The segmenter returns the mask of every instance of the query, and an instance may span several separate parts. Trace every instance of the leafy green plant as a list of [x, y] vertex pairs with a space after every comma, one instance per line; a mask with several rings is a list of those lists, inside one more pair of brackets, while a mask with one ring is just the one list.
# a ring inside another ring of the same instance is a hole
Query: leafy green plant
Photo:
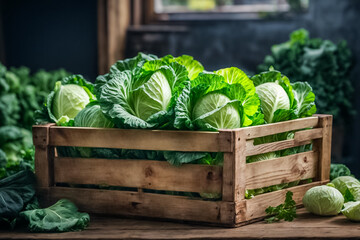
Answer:
[[350, 73], [352, 64], [352, 55], [350, 50], [345, 41], [335, 44], [330, 41], [317, 38], [310, 38], [308, 32], [304, 29], [300, 29], [291, 33], [289, 41], [271, 47], [271, 55], [265, 56], [264, 63], [258, 66], [258, 71], [266, 71], [271, 66], [288, 76], [292, 81], [301, 82], [307, 81], [312, 87], [317, 98], [316, 103], [319, 112], [334, 115], [334, 120], [348, 120], [355, 112], [353, 105], [353, 93], [354, 91], [353, 84], [350, 79]]
[[338, 177], [343, 176], [352, 176], [350, 169], [345, 165], [343, 164], [331, 164], [330, 173], [330, 180], [333, 180]]
[[90, 219], [89, 215], [86, 213], [80, 213], [77, 208], [73, 203], [66, 199], [61, 199], [56, 203], [48, 208], [40, 209], [27, 210], [20, 213], [20, 217], [24, 218], [27, 223], [28, 221], [28, 229], [32, 232], [60, 232], [77, 231], [85, 229], [88, 226]]
[[267, 218], [264, 220], [268, 223], [278, 222], [279, 220], [292, 221], [297, 217], [296, 214], [296, 204], [294, 200], [292, 198], [293, 194], [291, 191], [287, 191], [284, 203], [279, 205], [275, 207], [269, 206], [265, 211], [267, 215], [271, 216]]
[[0, 181], [0, 218], [15, 218], [18, 214], [35, 195], [35, 178], [34, 174], [30, 171], [21, 171], [1, 180]]

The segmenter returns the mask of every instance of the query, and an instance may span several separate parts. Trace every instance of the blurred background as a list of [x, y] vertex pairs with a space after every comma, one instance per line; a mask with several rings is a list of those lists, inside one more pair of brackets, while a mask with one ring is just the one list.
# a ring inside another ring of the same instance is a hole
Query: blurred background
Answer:
[[[250, 75], [266, 69], [271, 65], [289, 76], [291, 80], [310, 82], [316, 94], [319, 113], [329, 113], [334, 115], [333, 147], [332, 162], [345, 163], [355, 175], [360, 176], [360, 84], [358, 80], [360, 73], [360, 67], [357, 63], [360, 58], [360, 29], [358, 25], [360, 21], [360, 0], [75, 0], [0, 0], [0, 62], [8, 68], [26, 66], [29, 77], [25, 77], [24, 70], [15, 72], [36, 86], [39, 81], [52, 81], [66, 74], [64, 70], [44, 76], [45, 73], [62, 68], [69, 72], [82, 74], [90, 81], [94, 82], [97, 75], [105, 73], [116, 60], [134, 56], [140, 51], [161, 56], [169, 54], [176, 55], [189, 54], [202, 63], [206, 70], [215, 70], [220, 68], [233, 66], [241, 68]], [[31, 120], [20, 126], [26, 128], [31, 127]], [[32, 90], [36, 93], [50, 90], [45, 88]], [[301, 28], [308, 30], [297, 32], [290, 38], [290, 34]], [[30, 109], [25, 104], [30, 101], [24, 101], [22, 108]], [[25, 118], [19, 114], [18, 120]], [[36, 100], [32, 109], [37, 107]]]

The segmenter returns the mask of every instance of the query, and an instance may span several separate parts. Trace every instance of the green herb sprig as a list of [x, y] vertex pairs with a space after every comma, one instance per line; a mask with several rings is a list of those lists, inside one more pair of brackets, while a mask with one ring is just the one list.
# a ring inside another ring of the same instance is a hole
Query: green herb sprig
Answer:
[[270, 206], [265, 210], [266, 214], [271, 217], [269, 217], [264, 220], [268, 223], [278, 222], [279, 220], [292, 221], [297, 217], [296, 212], [296, 204], [294, 200], [292, 199], [293, 193], [289, 190], [286, 194], [285, 202], [275, 207]]

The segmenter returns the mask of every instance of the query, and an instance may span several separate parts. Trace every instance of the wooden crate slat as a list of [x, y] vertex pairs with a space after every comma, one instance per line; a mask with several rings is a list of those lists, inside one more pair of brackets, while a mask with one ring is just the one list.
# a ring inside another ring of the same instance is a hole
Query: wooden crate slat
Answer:
[[234, 212], [235, 205], [232, 203], [217, 201], [206, 201], [177, 196], [158, 194], [108, 190], [77, 188], [55, 187], [49, 188], [42, 188], [38, 190], [40, 194], [45, 199], [41, 199], [41, 203], [45, 203], [45, 205], [49, 205], [64, 197], [72, 201], [76, 204], [80, 211], [84, 211], [90, 213], [96, 213], [118, 215], [143, 216], [157, 218], [163, 218], [192, 221], [197, 221], [233, 225], [235, 217], [231, 212]]
[[267, 125], [262, 125], [249, 127], [242, 129], [246, 135], [247, 139], [252, 139], [256, 138], [275, 134], [290, 131], [301, 129], [310, 128], [317, 126], [318, 122], [318, 117], [307, 117], [309, 118], [304, 118], [287, 121], [269, 124]]
[[151, 150], [184, 151], [222, 152], [229, 152], [232, 150], [230, 141], [231, 137], [231, 132], [221, 134], [217, 132], [185, 131], [146, 130], [126, 129], [97, 128], [61, 127], [54, 126], [50, 128], [50, 137], [49, 144], [53, 146], [95, 147], [102, 148], [117, 148], [130, 149]]
[[[246, 213], [246, 219], [249, 220], [259, 218], [266, 216], [265, 210], [269, 206], [276, 206], [284, 202], [286, 193], [289, 191], [293, 192], [293, 199], [297, 205], [302, 205], [302, 198], [307, 190], [315, 186], [326, 184], [329, 181], [317, 182], [309, 183], [281, 190], [258, 195], [251, 199], [247, 200], [246, 204], [247, 208]], [[236, 219], [236, 222], [239, 223], [241, 218], [240, 214]]]
[[322, 137], [322, 129], [320, 128], [315, 128], [317, 129], [313, 129], [295, 132], [294, 138], [292, 139], [274, 142], [256, 145], [254, 145], [254, 140], [248, 140], [246, 144], [246, 156], [258, 155], [259, 154], [265, 153], [272, 152], [289, 148], [298, 146], [310, 144], [311, 143], [313, 139], [317, 139]]
[[291, 182], [304, 179], [314, 178], [317, 174], [318, 156], [318, 152], [310, 151], [311, 152], [306, 152], [287, 156], [269, 160], [246, 164], [246, 189], [255, 189], [269, 186], [278, 184]]
[[54, 162], [55, 168], [55, 182], [67, 183], [86, 184], [105, 185], [127, 187], [144, 188], [158, 190], [179, 191], [207, 193], [220, 193], [222, 184], [222, 166], [216, 166], [187, 164], [180, 167], [172, 166], [167, 162], [161, 161], [139, 160], [111, 159], [70, 158], [56, 158]]

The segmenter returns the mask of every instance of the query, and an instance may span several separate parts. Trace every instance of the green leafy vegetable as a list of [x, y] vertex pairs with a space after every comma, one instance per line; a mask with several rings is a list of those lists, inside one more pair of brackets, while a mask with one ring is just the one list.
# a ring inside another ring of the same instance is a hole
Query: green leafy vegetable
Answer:
[[352, 201], [360, 201], [360, 181], [355, 178], [351, 176], [340, 176], [331, 181], [331, 183], [335, 185], [336, 189], [338, 189], [341, 193], [344, 196], [345, 202]]
[[[266, 71], [271, 66], [273, 66], [287, 76], [294, 82], [303, 82], [307, 81], [312, 87], [317, 98], [316, 103], [319, 112], [326, 113], [334, 115], [334, 119], [348, 121], [355, 114], [354, 99], [353, 100], [354, 87], [350, 77], [351, 69], [353, 62], [351, 52], [345, 41], [340, 41], [337, 45], [328, 40], [324, 40], [317, 38], [310, 38], [308, 32], [304, 29], [300, 29], [291, 33], [289, 41], [276, 45], [272, 46], [271, 50], [271, 54], [265, 57], [264, 63], [258, 66], [258, 71]], [[308, 95], [308, 100], [312, 97]]]
[[344, 203], [344, 199], [342, 195], [336, 188], [324, 185], [325, 186], [317, 186], [310, 189], [306, 192], [303, 198], [303, 203], [305, 207], [308, 211], [317, 215], [325, 216], [329, 216], [336, 215], [340, 212]]
[[334, 180], [336, 178], [340, 176], [352, 176], [350, 169], [343, 164], [331, 164], [330, 173], [330, 180]]
[[0, 180], [0, 218], [15, 218], [18, 214], [30, 200], [34, 197], [35, 193], [35, 178], [34, 174], [30, 171], [22, 171], [13, 175]]
[[88, 226], [90, 219], [89, 215], [86, 213], [81, 213], [77, 211], [77, 207], [70, 201], [65, 199], [61, 199], [56, 203], [48, 208], [40, 209], [29, 210], [21, 212], [20, 215], [23, 218], [28, 222], [28, 227], [31, 232], [58, 232], [77, 231], [85, 229]]
[[344, 204], [344, 207], [341, 212], [345, 215], [345, 217], [353, 221], [355, 221], [359, 222], [360, 220], [360, 201], [355, 201], [357, 202], [348, 202]]
[[[281, 204], [275, 207], [273, 207], [269, 206], [265, 211], [267, 215], [271, 215], [267, 218], [264, 220], [268, 223], [270, 223], [277, 222], [281, 220], [289, 221], [293, 221], [296, 216], [296, 204], [294, 200], [292, 199], [293, 193], [289, 190], [286, 194], [285, 200], [284, 204]], [[272, 215], [274, 215], [274, 216], [270, 216]]]

